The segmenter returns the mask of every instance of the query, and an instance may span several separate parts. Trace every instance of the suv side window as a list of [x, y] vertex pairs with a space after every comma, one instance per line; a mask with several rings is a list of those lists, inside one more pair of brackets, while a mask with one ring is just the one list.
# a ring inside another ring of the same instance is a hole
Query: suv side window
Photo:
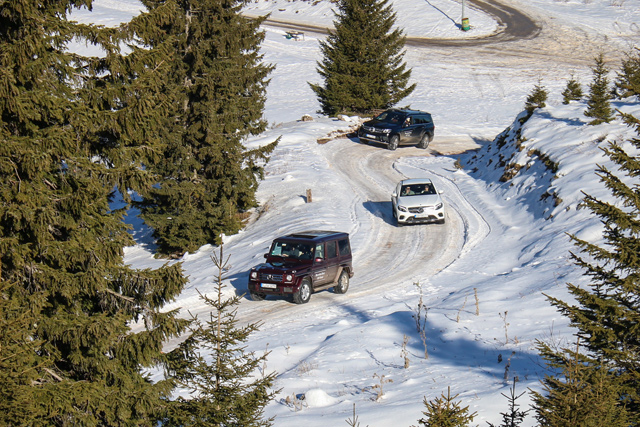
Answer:
[[326, 243], [327, 259], [335, 258], [337, 255], [336, 246], [336, 242], [334, 241], [330, 241]]
[[339, 252], [341, 256], [349, 255], [351, 251], [350, 250], [349, 240], [348, 239], [338, 240]]
[[315, 250], [315, 258], [320, 258], [324, 259], [324, 244], [320, 243], [321, 244], [317, 244]]

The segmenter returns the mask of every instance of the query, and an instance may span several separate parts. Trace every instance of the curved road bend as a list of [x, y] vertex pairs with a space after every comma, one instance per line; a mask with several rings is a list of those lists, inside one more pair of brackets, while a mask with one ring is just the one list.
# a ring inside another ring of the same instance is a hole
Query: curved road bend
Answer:
[[[527, 15], [514, 8], [496, 0], [468, 0], [472, 5], [493, 17], [499, 23], [499, 30], [495, 33], [481, 38], [463, 39], [451, 39], [407, 37], [405, 45], [414, 46], [474, 46], [491, 43], [534, 38], [540, 33], [542, 27]], [[328, 28], [314, 25], [277, 20], [270, 18], [264, 21], [267, 26], [319, 34], [328, 34]]]
[[[556, 25], [553, 21], [540, 22], [527, 14], [507, 4], [505, 0], [466, 0], [474, 7], [493, 17], [498, 23], [498, 31], [479, 38], [450, 39], [415, 37], [407, 37], [405, 45], [411, 47], [433, 49], [448, 54], [461, 55], [466, 62], [471, 56], [483, 62], [488, 58], [492, 63], [496, 58], [501, 61], [507, 58], [521, 61], [526, 64], [532, 61], [550, 62], [554, 64], [568, 64], [584, 67], [592, 65], [595, 40], [579, 28], [570, 28]], [[328, 34], [329, 28], [308, 24], [268, 19], [263, 22], [266, 26], [323, 35]], [[608, 52], [609, 56], [614, 54], [609, 46], [600, 44], [597, 48]], [[447, 49], [452, 47], [465, 49]]]

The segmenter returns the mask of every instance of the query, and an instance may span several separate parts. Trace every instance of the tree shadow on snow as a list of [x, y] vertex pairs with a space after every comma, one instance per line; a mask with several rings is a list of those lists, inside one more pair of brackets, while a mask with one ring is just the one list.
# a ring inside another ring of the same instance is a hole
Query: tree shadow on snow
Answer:
[[455, 19], [452, 18], [439, 8], [433, 5], [429, 0], [425, 0], [426, 3], [434, 9], [441, 13], [443, 15], [452, 22], [455, 26], [460, 28], [461, 27], [460, 24], [456, 23]]

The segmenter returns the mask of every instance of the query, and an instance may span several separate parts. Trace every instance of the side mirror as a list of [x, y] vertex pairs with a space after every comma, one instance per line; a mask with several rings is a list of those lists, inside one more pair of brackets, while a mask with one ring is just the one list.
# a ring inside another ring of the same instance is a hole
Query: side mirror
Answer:
[[392, 195], [392, 197], [397, 197], [397, 193], [395, 192], [393, 192]]
[[268, 257], [268, 253], [266, 253], [262, 256], [266, 259]]

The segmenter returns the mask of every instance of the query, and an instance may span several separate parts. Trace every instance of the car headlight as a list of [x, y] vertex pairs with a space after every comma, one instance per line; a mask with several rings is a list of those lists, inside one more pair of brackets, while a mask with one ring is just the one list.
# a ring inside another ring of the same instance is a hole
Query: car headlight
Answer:
[[389, 134], [391, 131], [391, 129], [381, 129], [380, 132], [384, 134]]
[[443, 203], [441, 202], [439, 203], [435, 206], [436, 211], [437, 210], [438, 210], [442, 208], [443, 207]]
[[285, 277], [285, 281], [287, 282], [291, 282], [292, 281], [294, 276], [290, 274], [287, 274]]
[[258, 273], [256, 271], [252, 271], [250, 274], [250, 278], [254, 280], [256, 280], [258, 277]]
[[403, 212], [407, 212], [407, 208], [403, 206], [399, 205], [398, 206], [398, 210]]

